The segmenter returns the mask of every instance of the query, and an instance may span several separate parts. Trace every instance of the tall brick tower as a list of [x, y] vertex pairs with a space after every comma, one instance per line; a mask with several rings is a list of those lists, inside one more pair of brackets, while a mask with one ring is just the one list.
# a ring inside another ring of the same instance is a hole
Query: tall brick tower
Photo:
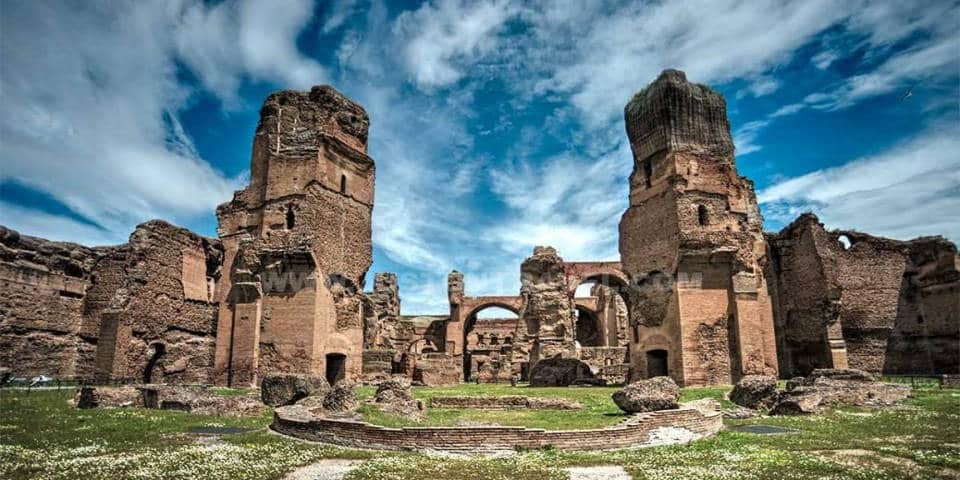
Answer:
[[315, 86], [310, 92], [282, 91], [270, 95], [263, 104], [253, 145], [250, 185], [234, 194], [234, 200], [218, 207], [219, 233], [226, 251], [222, 280], [216, 291], [220, 305], [214, 377], [218, 384], [253, 385], [266, 373], [306, 373], [327, 376], [329, 380], [360, 376], [363, 344], [362, 293], [364, 276], [372, 261], [371, 218], [374, 196], [375, 165], [366, 152], [369, 121], [364, 109], [329, 86]]
[[776, 374], [776, 354], [771, 305], [761, 267], [765, 251], [762, 222], [751, 181], [738, 175], [734, 160], [734, 151], [723, 96], [705, 86], [688, 82], [683, 71], [665, 70], [654, 82], [636, 94], [625, 107], [625, 124], [635, 163], [630, 180], [630, 205], [620, 222], [620, 250], [623, 267], [631, 277], [628, 301], [631, 325], [631, 359], [634, 378], [668, 375], [684, 385], [731, 383], [744, 374]]

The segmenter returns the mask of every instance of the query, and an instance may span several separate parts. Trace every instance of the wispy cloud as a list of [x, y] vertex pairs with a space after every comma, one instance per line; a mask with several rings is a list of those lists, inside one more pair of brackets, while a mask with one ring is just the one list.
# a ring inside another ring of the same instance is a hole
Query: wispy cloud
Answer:
[[329, 77], [325, 68], [299, 51], [296, 44], [297, 37], [314, 16], [314, 0], [291, 0], [283, 2], [281, 9], [273, 2], [258, 0], [238, 0], [212, 4], [187, 2], [179, 9], [174, 9], [170, 27], [173, 31], [172, 40], [176, 47], [176, 55], [198, 74], [204, 85], [233, 108], [238, 101], [237, 90], [245, 78], [269, 81], [291, 88], [305, 89], [327, 81]]
[[798, 177], [785, 179], [759, 192], [758, 199], [769, 216], [787, 223], [803, 211], [814, 211], [830, 227], [862, 230], [870, 233], [904, 239], [925, 235], [943, 234], [955, 241], [960, 240], [960, 216], [955, 214], [960, 210], [960, 129], [954, 124], [937, 124], [906, 142], [879, 154], [853, 160], [841, 166], [814, 171]]
[[[11, 179], [51, 195], [74, 211], [108, 230], [115, 239], [118, 232], [128, 233], [134, 224], [152, 217], [166, 217], [174, 220], [207, 214], [238, 185], [198, 157], [176, 118], [191, 91], [178, 83], [171, 50], [169, 5], [155, 4], [110, 8], [52, 6], [39, 1], [6, 5], [2, 21], [2, 58], [0, 132], [2, 142], [0, 179]], [[30, 219], [19, 216], [8, 221], [15, 227], [25, 225]]]
[[619, 216], [627, 207], [627, 177], [632, 167], [632, 159], [627, 142], [621, 141], [617, 149], [598, 156], [562, 154], [535, 165], [524, 162], [491, 171], [492, 190], [510, 207], [510, 215], [492, 232], [504, 251], [528, 255], [535, 245], [553, 245], [566, 260], [603, 259], [618, 258], [617, 245]]
[[497, 46], [496, 37], [506, 21], [518, 10], [507, 0], [486, 0], [473, 2], [460, 0], [440, 0], [426, 3], [415, 11], [402, 13], [396, 20], [394, 30], [399, 38], [404, 60], [404, 66], [419, 86], [427, 88], [452, 84], [463, 77], [467, 66], [477, 61]]

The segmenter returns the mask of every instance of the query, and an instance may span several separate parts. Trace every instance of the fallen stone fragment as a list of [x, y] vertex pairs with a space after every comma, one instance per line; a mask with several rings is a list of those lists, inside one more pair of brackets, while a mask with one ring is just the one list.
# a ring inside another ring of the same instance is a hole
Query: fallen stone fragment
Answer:
[[781, 392], [776, 404], [770, 411], [770, 415], [800, 415], [818, 413], [820, 410], [820, 405], [822, 398], [819, 392], [815, 389], [804, 387], [798, 387], [790, 391]]
[[530, 387], [546, 387], [569, 386], [581, 379], [594, 377], [588, 365], [584, 362], [578, 359], [570, 358], [549, 358], [538, 361], [531, 370], [530, 375]]
[[93, 408], [111, 408], [134, 407], [144, 407], [144, 402], [142, 392], [134, 387], [81, 387], [77, 392], [75, 399], [76, 407], [84, 409]]
[[622, 411], [629, 413], [639, 413], [678, 408], [678, 401], [680, 394], [680, 390], [676, 383], [669, 377], [655, 377], [653, 378], [634, 382], [611, 395], [614, 401]]
[[344, 380], [337, 383], [326, 395], [323, 402], [323, 407], [326, 412], [337, 413], [351, 412], [356, 410], [359, 405], [359, 402], [356, 393], [356, 384], [347, 380]]
[[777, 386], [777, 381], [775, 377], [762, 375], [746, 375], [735, 386], [730, 394], [730, 401], [736, 404], [747, 408], [756, 409], [769, 409], [777, 400], [778, 395]]
[[318, 376], [294, 374], [265, 375], [261, 383], [261, 398], [264, 403], [271, 406], [291, 405], [303, 398], [313, 395], [322, 396], [331, 388], [325, 377]]
[[384, 412], [412, 419], [421, 419], [424, 406], [422, 402], [413, 398], [411, 391], [411, 385], [408, 379], [400, 377], [393, 377], [380, 383], [372, 402], [378, 408]]

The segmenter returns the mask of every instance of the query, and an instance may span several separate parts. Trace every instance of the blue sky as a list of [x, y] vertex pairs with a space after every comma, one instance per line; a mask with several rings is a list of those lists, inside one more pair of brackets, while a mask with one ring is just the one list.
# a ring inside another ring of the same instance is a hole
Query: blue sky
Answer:
[[898, 239], [937, 234], [960, 240], [960, 15], [957, 1], [673, 1], [669, 2], [457, 0], [395, 3], [355, 0], [222, 1], [175, 0], [128, 2], [4, 2], [0, 13], [0, 223], [28, 234], [89, 244], [123, 243], [136, 223], [160, 217], [206, 235], [215, 235], [214, 208], [247, 182], [251, 141], [261, 100], [273, 90], [329, 83], [364, 105], [371, 117], [369, 150], [377, 165], [373, 271], [398, 272], [404, 314], [443, 312], [446, 307], [445, 277], [451, 268], [464, 271], [469, 294], [516, 293], [520, 263], [538, 243], [554, 245], [567, 260], [617, 259], [617, 223], [627, 204], [627, 181], [632, 165], [622, 121], [623, 104], [665, 68], [684, 69], [691, 80], [711, 85], [726, 95], [740, 173], [754, 180], [768, 230], [777, 230], [804, 211], [815, 211], [830, 228], [853, 228]]

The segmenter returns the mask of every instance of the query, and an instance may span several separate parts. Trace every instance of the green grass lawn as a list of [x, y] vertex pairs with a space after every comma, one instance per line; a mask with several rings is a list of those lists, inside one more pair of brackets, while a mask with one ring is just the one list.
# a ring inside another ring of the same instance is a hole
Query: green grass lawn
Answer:
[[[271, 417], [244, 419], [199, 416], [181, 412], [134, 409], [77, 410], [68, 404], [72, 391], [0, 391], [0, 478], [21, 479], [275, 479], [298, 466], [326, 458], [349, 458], [369, 460], [348, 476], [348, 480], [400, 479], [409, 480], [560, 480], [568, 478], [564, 467], [582, 465], [623, 465], [635, 479], [843, 479], [960, 478], [960, 390], [922, 389], [901, 408], [883, 411], [845, 408], [810, 417], [765, 418], [726, 422], [730, 425], [761, 424], [793, 428], [797, 433], [770, 436], [730, 431], [687, 445], [592, 453], [566, 453], [548, 450], [520, 453], [507, 458], [454, 458], [338, 449], [289, 439], [264, 431]], [[465, 385], [456, 387], [415, 389], [416, 397], [426, 400], [435, 395], [503, 395], [560, 396], [583, 402], [585, 410], [579, 412], [524, 412], [527, 416], [502, 416], [509, 412], [478, 412], [428, 413], [426, 422], [455, 422], [461, 419], [482, 423], [505, 422], [545, 428], [590, 428], [620, 421], [609, 398], [612, 388], [533, 388], [490, 385]], [[250, 432], [205, 439], [190, 433], [190, 429], [213, 426], [251, 428]], [[683, 389], [683, 401], [706, 397], [722, 398], [726, 388]], [[361, 395], [371, 396], [373, 389], [363, 388]], [[377, 424], [397, 420], [383, 417]], [[244, 392], [225, 391], [221, 394], [240, 394]]]
[[[346, 450], [308, 444], [269, 433], [264, 429], [272, 420], [272, 411], [259, 418], [233, 418], [193, 415], [185, 412], [141, 409], [101, 409], [79, 410], [67, 403], [72, 397], [73, 390], [0, 390], [0, 479], [79, 479], [83, 480], [128, 478], [197, 480], [209, 478], [236, 479], [275, 479], [297, 466], [323, 458], [370, 458], [374, 453]], [[246, 433], [221, 436], [215, 444], [205, 444], [190, 430], [202, 427], [235, 427], [253, 430]], [[224, 390], [219, 394], [234, 395], [244, 392]]]

